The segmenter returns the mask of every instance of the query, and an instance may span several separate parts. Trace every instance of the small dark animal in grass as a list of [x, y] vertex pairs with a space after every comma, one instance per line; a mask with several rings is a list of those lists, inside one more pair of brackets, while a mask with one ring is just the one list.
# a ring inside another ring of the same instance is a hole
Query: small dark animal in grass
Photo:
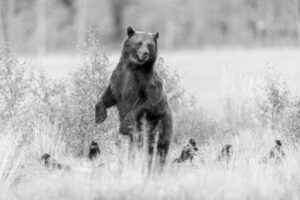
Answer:
[[57, 162], [55, 159], [51, 158], [50, 154], [46, 153], [41, 156], [41, 163], [47, 168], [51, 170], [57, 170], [55, 169], [62, 170], [60, 169], [70, 170], [70, 166], [67, 165], [63, 165]]
[[89, 148], [89, 152], [88, 156], [91, 161], [95, 160], [96, 159], [100, 156], [100, 149], [98, 143], [94, 141], [92, 141]]
[[181, 152], [180, 156], [174, 160], [175, 163], [179, 163], [184, 162], [187, 160], [190, 160], [191, 163], [193, 159], [196, 154], [196, 153], [198, 150], [196, 143], [194, 139], [190, 139], [188, 144], [185, 146], [184, 147], [182, 151]]
[[285, 154], [282, 148], [282, 141], [280, 140], [275, 140], [275, 145], [270, 151], [260, 162], [260, 163], [264, 163], [273, 162], [276, 164], [278, 164], [282, 162], [285, 157]]
[[232, 145], [230, 144], [225, 144], [227, 145], [223, 146], [221, 151], [220, 155], [219, 155], [217, 160], [221, 162], [225, 162], [224, 161], [227, 163], [231, 160], [232, 154]]
[[111, 107], [116, 106], [119, 113], [119, 118], [120, 122], [119, 133], [130, 136], [130, 146], [135, 145], [134, 136], [135, 130], [139, 134], [144, 133], [140, 126], [142, 117], [145, 116], [145, 121], [149, 129], [148, 133], [150, 138], [148, 142], [149, 149], [148, 150], [149, 155], [153, 155], [154, 150], [155, 136], [158, 131], [157, 153], [160, 159], [162, 165], [165, 163], [173, 133], [173, 126], [172, 113], [163, 84], [163, 80], [155, 68], [155, 64], [158, 53], [158, 43], [159, 33], [151, 33], [136, 31], [131, 27], [127, 27], [127, 36], [124, 41], [120, 60], [112, 74], [108, 85], [95, 107], [95, 119], [96, 123], [101, 123], [107, 118], [107, 109]]

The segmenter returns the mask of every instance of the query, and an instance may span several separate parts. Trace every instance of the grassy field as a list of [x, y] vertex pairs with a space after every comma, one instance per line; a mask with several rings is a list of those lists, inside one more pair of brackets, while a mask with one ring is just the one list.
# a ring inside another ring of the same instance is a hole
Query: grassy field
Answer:
[[[32, 140], [27, 145], [19, 145], [24, 138], [22, 133], [5, 127], [0, 132], [0, 199], [47, 199], [86, 199], [90, 200], [103, 199], [223, 199], [233, 200], [250, 199], [256, 200], [261, 199], [279, 200], [286, 199], [300, 199], [300, 169], [299, 145], [293, 134], [287, 135], [289, 129], [264, 127], [255, 122], [263, 119], [258, 116], [253, 120], [252, 114], [256, 112], [254, 104], [256, 100], [248, 89], [252, 88], [253, 82], [260, 85], [260, 76], [268, 65], [275, 66], [279, 72], [289, 80], [289, 87], [296, 88], [300, 83], [298, 79], [300, 59], [298, 50], [224, 50], [220, 51], [208, 50], [196, 52], [179, 52], [173, 53], [161, 52], [166, 64], [180, 72], [184, 87], [190, 92], [195, 94], [200, 105], [211, 114], [218, 116], [224, 112], [225, 98], [227, 103], [227, 118], [223, 119], [235, 130], [229, 134], [217, 133], [219, 137], [212, 137], [206, 142], [199, 141], [199, 150], [193, 163], [174, 164], [172, 160], [178, 156], [185, 142], [174, 144], [171, 147], [167, 164], [163, 172], [148, 174], [146, 168], [147, 164], [143, 152], [140, 152], [134, 162], [128, 162], [128, 149], [127, 138], [115, 136], [116, 141], [105, 139], [105, 132], [101, 144], [101, 158], [94, 163], [89, 162], [86, 158], [79, 158], [72, 155], [62, 137], [64, 133], [59, 130], [55, 123], [40, 119], [31, 127]], [[77, 56], [51, 56], [43, 59], [29, 58], [34, 63], [41, 63], [50, 77], [55, 78], [63, 77], [77, 68], [79, 60]], [[282, 140], [286, 157], [281, 164], [269, 163], [263, 165], [259, 162], [269, 151], [273, 146], [276, 139]], [[46, 151], [61, 163], [71, 166], [71, 170], [49, 170], [42, 166], [39, 159]], [[222, 146], [229, 143], [233, 145], [233, 157], [229, 163], [218, 162], [217, 158], [220, 153]], [[298, 110], [291, 105], [284, 113], [280, 113], [278, 122], [293, 120], [285, 116]], [[113, 66], [118, 58], [114, 53], [111, 57]], [[182, 124], [182, 129], [190, 129], [187, 124]], [[193, 129], [195, 135], [201, 130]], [[116, 134], [116, 129], [107, 134]], [[217, 122], [218, 126], [226, 122]], [[193, 122], [198, 123], [197, 118]], [[295, 89], [290, 91], [296, 93]]]
[[[299, 166], [300, 167], [299, 153], [296, 146], [288, 141], [283, 140], [284, 150], [287, 156], [285, 161], [279, 165], [271, 164], [259, 164], [260, 159], [265, 155], [274, 144], [274, 139], [282, 138], [282, 135], [266, 131], [264, 132], [257, 130], [256, 132], [246, 131], [242, 132], [238, 135], [227, 140], [234, 146], [234, 157], [228, 165], [215, 161], [222, 146], [222, 142], [212, 141], [208, 144], [200, 147], [200, 151], [193, 164], [188, 163], [178, 164], [168, 163], [163, 173], [153, 174], [149, 177], [145, 169], [146, 165], [142, 156], [135, 162], [128, 164], [126, 145], [109, 153], [103, 149], [103, 153], [99, 161], [105, 165], [95, 168], [86, 159], [75, 159], [61, 151], [63, 145], [56, 136], [47, 131], [40, 131], [32, 144], [28, 149], [17, 150], [14, 137], [2, 137], [0, 153], [2, 159], [0, 164], [1, 184], [1, 199], [105, 199], [231, 199], [300, 199], [300, 194], [299, 190], [300, 184]], [[59, 161], [72, 167], [71, 171], [50, 171], [46, 169], [39, 163], [38, 156], [47, 149], [52, 151]], [[170, 160], [178, 156], [180, 149], [173, 146], [170, 155]]]

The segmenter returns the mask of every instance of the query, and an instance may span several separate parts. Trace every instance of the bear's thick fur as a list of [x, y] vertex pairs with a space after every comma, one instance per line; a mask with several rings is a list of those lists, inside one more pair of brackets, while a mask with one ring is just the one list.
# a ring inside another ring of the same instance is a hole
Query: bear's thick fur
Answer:
[[154, 67], [157, 57], [157, 40], [159, 36], [158, 32], [154, 34], [152, 33], [139, 32], [134, 30], [129, 26], [127, 29], [127, 36], [123, 45], [122, 54], [118, 64], [114, 70], [110, 79], [110, 83], [102, 95], [100, 100], [96, 105], [96, 123], [101, 123], [106, 119], [107, 113], [106, 109], [116, 105], [119, 112], [120, 126], [120, 133], [126, 135], [130, 136], [132, 141], [132, 135], [135, 124], [139, 125], [136, 130], [141, 131], [140, 122], [143, 115], [149, 127], [150, 136], [149, 153], [153, 154], [153, 144], [154, 140], [153, 135], [154, 130], [159, 132], [158, 136], [157, 151], [161, 162], [164, 163], [168, 152], [173, 133], [173, 125], [172, 114], [163, 85], [163, 81], [156, 71]]

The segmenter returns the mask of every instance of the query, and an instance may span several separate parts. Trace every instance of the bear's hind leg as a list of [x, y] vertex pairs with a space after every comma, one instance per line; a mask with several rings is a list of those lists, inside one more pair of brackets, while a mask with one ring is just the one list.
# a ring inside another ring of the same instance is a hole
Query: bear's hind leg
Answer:
[[158, 138], [157, 151], [159, 157], [160, 163], [162, 166], [165, 165], [167, 156], [172, 138], [173, 136], [173, 123], [171, 109], [168, 107], [164, 116], [161, 121], [160, 127], [161, 125], [160, 132]]

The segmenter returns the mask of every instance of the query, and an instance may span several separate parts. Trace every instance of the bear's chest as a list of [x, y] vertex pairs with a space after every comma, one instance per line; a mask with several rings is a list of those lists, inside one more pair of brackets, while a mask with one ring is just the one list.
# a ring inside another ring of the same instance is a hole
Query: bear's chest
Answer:
[[128, 75], [129, 77], [130, 78], [125, 78], [122, 84], [122, 88], [121, 97], [123, 101], [130, 100], [129, 102], [133, 102], [131, 101], [136, 100], [139, 98], [139, 94], [140, 92], [145, 90], [145, 83], [135, 79], [132, 75]]

